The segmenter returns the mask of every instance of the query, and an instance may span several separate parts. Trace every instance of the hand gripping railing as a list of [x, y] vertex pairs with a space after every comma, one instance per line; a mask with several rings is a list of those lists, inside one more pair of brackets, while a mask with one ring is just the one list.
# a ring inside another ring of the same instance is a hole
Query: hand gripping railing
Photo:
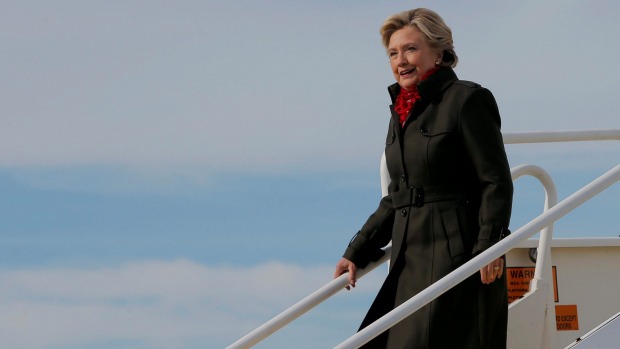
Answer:
[[620, 165], [617, 166], [534, 219], [501, 241], [491, 247], [462, 266], [431, 285], [401, 305], [338, 345], [333, 349], [353, 349], [358, 348], [405, 318], [462, 281], [495, 259], [509, 251], [513, 247], [554, 222], [608, 187], [620, 179]]

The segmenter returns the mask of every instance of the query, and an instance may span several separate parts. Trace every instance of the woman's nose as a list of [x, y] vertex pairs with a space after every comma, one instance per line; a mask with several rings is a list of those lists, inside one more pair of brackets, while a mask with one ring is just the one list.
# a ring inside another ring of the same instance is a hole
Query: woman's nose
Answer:
[[397, 64], [400, 65], [404, 65], [408, 63], [406, 55], [403, 51], [402, 53], [398, 53], [397, 60]]

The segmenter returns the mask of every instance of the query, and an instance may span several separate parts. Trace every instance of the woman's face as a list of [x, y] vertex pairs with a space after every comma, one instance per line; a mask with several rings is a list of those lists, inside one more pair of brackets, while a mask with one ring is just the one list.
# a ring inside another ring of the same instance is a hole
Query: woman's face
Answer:
[[411, 89], [421, 80], [419, 79], [436, 66], [436, 62], [440, 61], [442, 56], [439, 50], [431, 48], [424, 36], [417, 28], [411, 26], [407, 26], [394, 32], [390, 38], [388, 48], [388, 54], [392, 71], [397, 82], [402, 88]]

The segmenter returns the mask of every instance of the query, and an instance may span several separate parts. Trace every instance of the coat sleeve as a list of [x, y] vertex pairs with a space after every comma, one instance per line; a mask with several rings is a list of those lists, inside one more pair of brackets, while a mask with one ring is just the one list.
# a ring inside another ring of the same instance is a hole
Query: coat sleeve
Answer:
[[508, 229], [512, 207], [513, 185], [509, 166], [500, 129], [501, 125], [500, 117], [496, 102], [490, 91], [484, 88], [478, 87], [466, 98], [459, 113], [459, 131], [466, 149], [478, 178], [481, 195], [480, 199], [479, 220], [480, 229], [472, 251], [474, 255], [485, 250], [510, 233]]
[[353, 262], [357, 267], [362, 268], [366, 267], [371, 261], [376, 261], [384, 255], [384, 251], [381, 248], [385, 246], [390, 242], [394, 218], [394, 211], [392, 204], [391, 196], [387, 195], [381, 199], [379, 206], [375, 212], [371, 215], [361, 229], [351, 240], [343, 256], [345, 258]]

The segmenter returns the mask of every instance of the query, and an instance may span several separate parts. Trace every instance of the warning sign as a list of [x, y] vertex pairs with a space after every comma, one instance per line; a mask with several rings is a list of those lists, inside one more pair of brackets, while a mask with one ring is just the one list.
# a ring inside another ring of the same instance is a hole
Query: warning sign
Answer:
[[578, 317], [577, 309], [577, 305], [555, 305], [556, 319], [556, 326], [558, 331], [579, 330]]
[[[523, 295], [529, 291], [530, 281], [534, 278], [535, 267], [507, 267], [506, 270], [507, 275], [508, 301], [510, 303], [523, 297]], [[552, 266], [552, 273], [554, 292], [554, 297], [555, 303], [559, 301], [558, 295], [556, 267]]]

